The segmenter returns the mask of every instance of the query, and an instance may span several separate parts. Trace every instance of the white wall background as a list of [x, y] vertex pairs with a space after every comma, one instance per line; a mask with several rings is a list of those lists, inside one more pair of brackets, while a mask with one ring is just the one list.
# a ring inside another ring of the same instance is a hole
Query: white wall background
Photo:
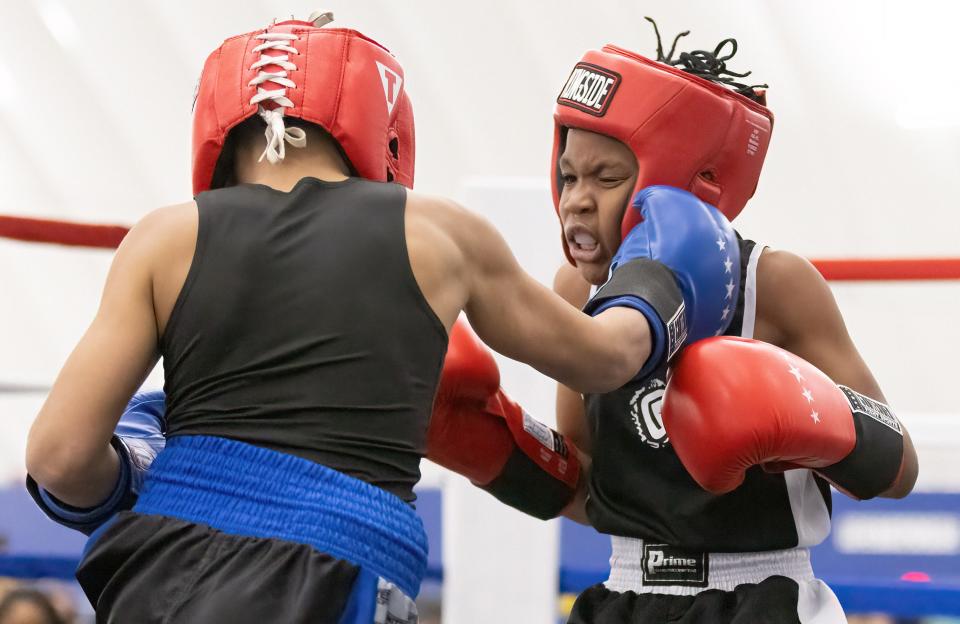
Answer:
[[[339, 26], [354, 26], [390, 47], [405, 66], [408, 89], [417, 114], [418, 190], [450, 196], [490, 213], [537, 277], [547, 279], [562, 258], [546, 189], [552, 133], [551, 104], [571, 67], [585, 49], [611, 42], [652, 55], [656, 41], [643, 15], [656, 17], [666, 40], [682, 29], [693, 30], [681, 49], [710, 48], [727, 36], [737, 37], [741, 51], [729, 66], [770, 84], [769, 103], [776, 116], [774, 136], [758, 193], [736, 224], [747, 236], [810, 256], [960, 255], [960, 208], [955, 187], [960, 170], [960, 75], [955, 70], [955, 44], [960, 4], [935, 0], [813, 0], [801, 3], [765, 0], [609, 1], [529, 0], [476, 3], [435, 0], [328, 1], [322, 8], [303, 1], [147, 0], [3, 0], [0, 9], [0, 213], [130, 224], [152, 208], [188, 199], [190, 110], [195, 82], [205, 56], [225, 38], [291, 14], [304, 18], [315, 8], [333, 9]], [[843, 285], [835, 289], [853, 334], [894, 405], [904, 412], [954, 413], [955, 352], [960, 344], [960, 284], [931, 284]], [[49, 384], [93, 314], [110, 258], [108, 253], [0, 241], [0, 383]], [[20, 470], [23, 435], [40, 399], [0, 394], [0, 479]], [[519, 367], [506, 367], [504, 383], [551, 422], [549, 398]], [[514, 214], [497, 210], [499, 192]]]

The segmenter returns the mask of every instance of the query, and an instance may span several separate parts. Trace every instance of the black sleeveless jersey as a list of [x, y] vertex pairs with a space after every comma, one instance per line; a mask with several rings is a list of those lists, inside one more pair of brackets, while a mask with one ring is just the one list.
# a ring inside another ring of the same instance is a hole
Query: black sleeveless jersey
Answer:
[[420, 477], [419, 462], [425, 451], [426, 431], [447, 343], [446, 331], [420, 292], [408, 259], [404, 219], [406, 196], [404, 187], [352, 178], [334, 183], [304, 177], [288, 194], [260, 185], [243, 185], [199, 194], [199, 228], [193, 261], [161, 341], [166, 381], [168, 436], [209, 435], [234, 439], [306, 458], [383, 488], [409, 502], [414, 500], [412, 489]]
[[[586, 511], [594, 527], [603, 533], [647, 540], [693, 551], [742, 552], [779, 549], [817, 544], [829, 533], [830, 495], [828, 484], [808, 470], [794, 470], [781, 474], [766, 474], [759, 466], [748, 470], [744, 483], [734, 491], [720, 497], [706, 492], [691, 478], [674, 452], [659, 416], [666, 375], [665, 367], [645, 383], [632, 382], [611, 393], [586, 396], [586, 412], [593, 440], [594, 452]], [[756, 310], [756, 267], [763, 247], [738, 236], [741, 257], [740, 290], [734, 318], [726, 335], [752, 337]]]

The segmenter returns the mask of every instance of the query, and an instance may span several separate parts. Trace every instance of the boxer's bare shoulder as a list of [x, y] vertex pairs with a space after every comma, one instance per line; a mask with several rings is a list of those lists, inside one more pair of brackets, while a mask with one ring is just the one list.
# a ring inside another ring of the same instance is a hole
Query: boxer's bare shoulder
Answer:
[[195, 254], [199, 221], [197, 203], [192, 201], [156, 209], [148, 213], [131, 229], [118, 250], [118, 254], [125, 253], [130, 256], [130, 263], [142, 265], [151, 282], [154, 307], [156, 313], [159, 334], [163, 333], [170, 313], [186, 279]]
[[453, 265], [446, 270], [459, 269], [459, 276], [467, 281], [471, 276], [464, 269], [468, 267], [480, 273], [511, 271], [520, 269], [508, 247], [500, 234], [486, 218], [465, 208], [450, 199], [408, 192], [407, 201], [406, 232], [409, 246], [411, 237], [429, 242], [431, 251], [445, 255], [444, 259]]
[[181, 256], [186, 256], [188, 263], [193, 256], [196, 247], [198, 227], [198, 211], [196, 202], [191, 201], [185, 203], [167, 206], [156, 209], [143, 216], [130, 230], [119, 248], [120, 252], [132, 253], [143, 258], [149, 258], [151, 266], [165, 265]]
[[[839, 383], [845, 383], [869, 394], [877, 395], [879, 389], [859, 355], [849, 335], [842, 315], [829, 285], [813, 265], [806, 259], [790, 252], [767, 249], [761, 256], [757, 271], [757, 322], [755, 338], [781, 347], [815, 364]], [[861, 383], [851, 383], [850, 376]]]
[[793, 349], [805, 350], [803, 346], [819, 335], [830, 341], [850, 341], [842, 316], [827, 282], [808, 260], [794, 253], [782, 250], [766, 249], [761, 255], [757, 270], [757, 319], [754, 337], [802, 355]]
[[405, 234], [409, 259], [416, 280], [426, 300], [449, 331], [468, 298], [467, 284], [464, 278], [466, 262], [463, 251], [458, 243], [457, 232], [474, 219], [474, 215], [451, 200], [440, 197], [408, 192], [405, 213]]

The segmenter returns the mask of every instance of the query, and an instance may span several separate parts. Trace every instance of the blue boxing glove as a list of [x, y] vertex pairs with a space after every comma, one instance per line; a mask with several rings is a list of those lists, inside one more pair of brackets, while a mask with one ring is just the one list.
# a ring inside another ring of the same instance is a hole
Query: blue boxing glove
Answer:
[[42, 488], [28, 474], [26, 485], [31, 496], [43, 512], [55, 522], [89, 535], [116, 513], [132, 508], [141, 489], [146, 472], [157, 455], [165, 447], [165, 395], [163, 391], [139, 392], [132, 398], [117, 425], [110, 443], [119, 455], [120, 473], [116, 486], [106, 500], [93, 508], [78, 508], [63, 503]]
[[687, 191], [667, 186], [650, 186], [637, 193], [630, 209], [639, 210], [644, 219], [627, 234], [611, 264], [611, 276], [587, 304], [585, 311], [593, 316], [613, 306], [631, 307], [643, 313], [651, 324], [652, 353], [637, 377], [643, 379], [673, 357], [682, 346], [704, 338], [724, 333], [732, 321], [739, 294], [740, 274], [739, 243], [730, 223], [719, 211]]

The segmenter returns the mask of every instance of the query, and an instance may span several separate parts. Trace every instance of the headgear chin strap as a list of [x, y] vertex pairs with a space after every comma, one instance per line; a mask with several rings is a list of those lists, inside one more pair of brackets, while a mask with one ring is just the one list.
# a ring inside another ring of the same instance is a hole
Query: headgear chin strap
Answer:
[[286, 118], [293, 117], [319, 125], [336, 140], [355, 174], [374, 181], [395, 181], [408, 187], [413, 186], [415, 154], [414, 125], [411, 103], [406, 95], [403, 69], [388, 49], [353, 29], [322, 28], [333, 19], [330, 13], [312, 15], [310, 21], [289, 20], [228, 39], [207, 58], [198, 86], [193, 125], [193, 189], [196, 194], [211, 188], [214, 171], [230, 129], [258, 113], [265, 120], [267, 145], [261, 157], [274, 164], [284, 159], [287, 146], [302, 147], [307, 143], [303, 129], [286, 127]]
[[[732, 221], [755, 191], [772, 132], [773, 115], [766, 107], [720, 85], [613, 45], [607, 45], [601, 50], [589, 50], [574, 68], [558, 97], [554, 115], [555, 134], [551, 163], [551, 177], [554, 203], [558, 213], [562, 184], [558, 164], [569, 128], [577, 128], [609, 136], [627, 145], [637, 158], [638, 176], [634, 193], [650, 185], [668, 185], [687, 190], [716, 207]], [[637, 211], [627, 209], [621, 228], [623, 237], [641, 220]], [[564, 250], [569, 261], [574, 264], [564, 241]]]

